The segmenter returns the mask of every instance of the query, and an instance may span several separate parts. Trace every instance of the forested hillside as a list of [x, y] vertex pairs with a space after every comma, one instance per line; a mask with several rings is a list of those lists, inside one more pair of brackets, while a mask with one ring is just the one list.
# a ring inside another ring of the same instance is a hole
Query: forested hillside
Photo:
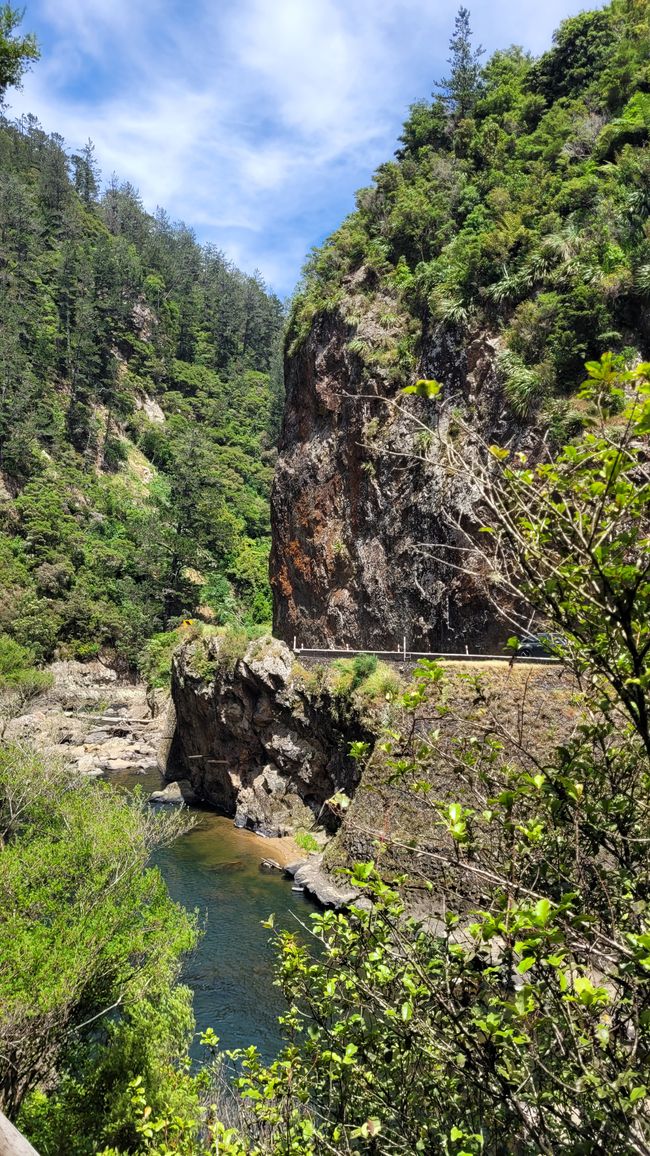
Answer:
[[47, 135], [34, 118], [0, 122], [0, 628], [39, 658], [103, 654], [134, 664], [146, 638], [200, 609], [210, 621], [252, 626], [271, 617], [266, 574], [269, 539], [268, 497], [283, 393], [278, 347], [283, 318], [281, 305], [258, 277], [243, 275], [214, 247], [199, 245], [189, 227], [171, 221], [163, 210], [147, 214], [135, 189], [113, 176], [103, 192], [91, 142], [76, 155], [58, 135]]

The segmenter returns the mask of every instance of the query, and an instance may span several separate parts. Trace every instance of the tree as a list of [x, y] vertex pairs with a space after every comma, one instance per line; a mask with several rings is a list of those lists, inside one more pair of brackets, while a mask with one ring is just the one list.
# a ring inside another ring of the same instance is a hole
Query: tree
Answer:
[[9, 4], [3, 4], [0, 8], [0, 105], [7, 87], [20, 86], [21, 79], [31, 62], [39, 58], [40, 54], [34, 35], [28, 34], [22, 37], [14, 35], [22, 20], [24, 11], [14, 8]]
[[[478, 486], [479, 507], [488, 522], [489, 534], [458, 527], [466, 543], [467, 569], [475, 567], [492, 576], [486, 591], [502, 611], [508, 601], [510, 621], [521, 630], [532, 607], [571, 638], [572, 662], [580, 675], [583, 665], [598, 673], [627, 714], [650, 757], [650, 718], [648, 712], [646, 671], [650, 653], [650, 557], [647, 538], [650, 485], [644, 439], [649, 434], [647, 392], [648, 364], [626, 372], [610, 353], [599, 362], [588, 363], [589, 378], [579, 395], [592, 408], [595, 428], [574, 444], [566, 446], [557, 459], [531, 465], [524, 455], [513, 455], [500, 447], [485, 447], [481, 465], [471, 470]], [[446, 450], [452, 470], [464, 470], [466, 465], [450, 439]], [[513, 608], [524, 596], [527, 607], [520, 617]], [[631, 402], [626, 405], [626, 391], [637, 386]]]
[[614, 7], [609, 7], [604, 10], [585, 12], [563, 21], [553, 36], [553, 48], [536, 61], [531, 70], [528, 82], [530, 89], [543, 95], [549, 103], [560, 97], [574, 96], [593, 84], [616, 49], [617, 35]]
[[72, 156], [72, 162], [74, 174], [74, 186], [86, 207], [90, 207], [95, 202], [99, 190], [100, 172], [95, 153], [95, 146], [89, 138], [79, 153]]
[[225, 506], [223, 484], [215, 467], [213, 447], [199, 429], [191, 429], [182, 421], [178, 421], [176, 437], [167, 444], [166, 478], [153, 488], [153, 501], [143, 513], [141, 536], [148, 566], [157, 581], [156, 598], [162, 602], [162, 613], [165, 624], [182, 614], [192, 612], [197, 591], [205, 581], [202, 571], [213, 568], [225, 559], [240, 526], [232, 511]]
[[[177, 816], [157, 818], [144, 801], [120, 796], [111, 787], [71, 776], [70, 769], [48, 763], [27, 751], [5, 744], [0, 753], [0, 889], [3, 917], [0, 923], [0, 953], [3, 963], [0, 979], [0, 1107], [14, 1118], [28, 1094], [40, 1086], [56, 1087], [70, 1066], [80, 1064], [80, 1050], [97, 1064], [100, 1060], [102, 1032], [115, 1035], [120, 1024], [131, 1021], [143, 1002], [167, 999], [178, 975], [180, 954], [192, 947], [197, 936], [194, 921], [169, 898], [158, 871], [147, 866], [152, 850], [177, 836], [186, 824]], [[124, 1086], [132, 1073], [122, 1072]]]
[[472, 46], [472, 35], [469, 10], [461, 6], [455, 19], [454, 34], [449, 41], [450, 55], [448, 62], [451, 66], [451, 75], [435, 84], [443, 93], [443, 98], [457, 121], [471, 114], [481, 89], [480, 80], [481, 76], [480, 59], [484, 52], [482, 45], [475, 49]]

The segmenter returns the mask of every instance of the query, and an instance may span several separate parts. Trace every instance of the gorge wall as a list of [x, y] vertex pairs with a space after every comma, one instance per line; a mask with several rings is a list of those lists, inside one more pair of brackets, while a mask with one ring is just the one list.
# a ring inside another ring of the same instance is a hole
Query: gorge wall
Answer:
[[471, 524], [475, 502], [471, 474], [452, 476], [446, 466], [441, 435], [448, 435], [456, 414], [488, 442], [515, 439], [518, 445], [535, 442], [535, 432], [513, 421], [494, 365], [499, 341], [484, 331], [469, 341], [450, 327], [429, 335], [424, 344], [417, 376], [436, 378], [445, 384], [445, 410], [425, 398], [401, 397], [393, 379], [381, 372], [371, 373], [351, 347], [355, 331], [339, 312], [318, 317], [300, 348], [287, 359], [285, 419], [272, 497], [273, 545], [270, 576], [274, 593], [274, 633], [285, 641], [310, 646], [399, 649], [406, 635], [408, 648], [447, 651], [501, 646], [506, 637], [483, 587], [458, 568], [459, 524]]
[[[584, 428], [585, 409], [578, 395], [587, 363], [609, 350], [631, 366], [650, 355], [649, 141], [648, 4], [634, 3], [583, 13], [562, 23], [548, 52], [537, 60], [517, 47], [496, 53], [465, 92], [460, 105], [453, 81], [439, 82], [440, 95], [411, 105], [394, 157], [380, 165], [368, 186], [356, 192], [356, 209], [308, 260], [289, 318], [286, 369], [287, 406], [272, 500], [274, 627], [280, 637], [307, 645], [396, 649], [402, 644], [436, 650], [499, 647], [508, 631], [497, 625], [488, 591], [457, 570], [458, 524], [469, 527], [475, 510], [472, 457], [478, 438], [528, 452], [545, 443], [557, 449]], [[420, 377], [437, 379], [444, 386], [444, 407], [400, 394]], [[465, 476], [449, 474], [438, 434], [464, 438]]]
[[360, 777], [359, 765], [348, 755], [351, 741], [370, 739], [369, 728], [351, 702], [328, 692], [296, 667], [288, 647], [269, 637], [250, 643], [244, 653], [234, 658], [225, 653], [223, 635], [186, 642], [174, 655], [172, 693], [178, 723], [167, 760], [166, 777], [171, 780], [188, 779], [198, 800], [234, 818], [235, 824], [268, 836], [281, 836], [318, 823], [333, 831], [339, 824], [335, 813], [325, 803], [340, 790], [352, 797]]

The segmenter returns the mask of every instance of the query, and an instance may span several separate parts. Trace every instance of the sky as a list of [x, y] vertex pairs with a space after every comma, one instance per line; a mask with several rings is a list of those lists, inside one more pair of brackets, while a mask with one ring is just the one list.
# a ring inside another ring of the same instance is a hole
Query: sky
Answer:
[[[199, 241], [215, 243], [235, 264], [250, 273], [257, 269], [280, 297], [290, 296], [310, 249], [321, 242], [354, 207], [354, 191], [370, 183], [375, 167], [392, 156], [410, 103], [430, 96], [435, 80], [447, 74], [448, 43], [459, 3], [455, 0], [189, 0], [28, 0], [22, 30], [36, 33], [42, 57], [25, 77], [22, 90], [6, 94], [11, 116], [34, 113], [46, 131], [62, 134], [71, 153], [92, 139], [105, 182], [114, 174], [136, 186], [148, 211], [160, 206], [193, 229]], [[516, 42], [536, 54], [546, 50], [559, 20], [603, 0], [469, 0], [475, 41], [491, 52]]]

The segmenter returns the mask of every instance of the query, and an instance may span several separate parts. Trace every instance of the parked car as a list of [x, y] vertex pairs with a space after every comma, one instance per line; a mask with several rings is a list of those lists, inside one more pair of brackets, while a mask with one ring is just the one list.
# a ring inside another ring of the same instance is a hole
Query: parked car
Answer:
[[566, 649], [567, 641], [562, 635], [556, 632], [541, 632], [541, 633], [527, 635], [520, 639], [516, 653], [516, 657], [557, 657], [559, 653]]

